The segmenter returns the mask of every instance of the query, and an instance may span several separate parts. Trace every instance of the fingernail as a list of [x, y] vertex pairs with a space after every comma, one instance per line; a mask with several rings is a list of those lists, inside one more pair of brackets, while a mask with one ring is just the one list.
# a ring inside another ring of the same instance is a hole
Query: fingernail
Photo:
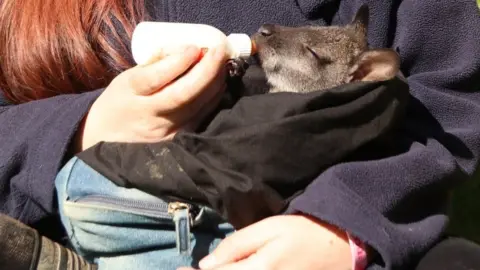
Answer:
[[202, 259], [199, 263], [200, 270], [201, 269], [209, 269], [215, 267], [217, 262], [216, 261], [215, 257], [212, 255], [208, 255], [208, 256]]
[[208, 48], [201, 48], [201, 55], [203, 56], [210, 50]]
[[207, 53], [210, 50], [207, 48], [201, 48], [197, 58], [197, 62], [200, 62]]

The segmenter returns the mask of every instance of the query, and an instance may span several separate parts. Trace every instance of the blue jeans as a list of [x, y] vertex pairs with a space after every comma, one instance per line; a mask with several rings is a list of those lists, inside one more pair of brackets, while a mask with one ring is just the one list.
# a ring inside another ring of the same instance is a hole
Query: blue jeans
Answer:
[[98, 264], [99, 270], [108, 269], [147, 269], [170, 270], [182, 266], [198, 267], [198, 261], [214, 249], [223, 238], [234, 231], [233, 227], [229, 224], [224, 222], [214, 211], [206, 207], [176, 202], [169, 202], [140, 191], [136, 189], [129, 189], [117, 186], [77, 158], [72, 158], [57, 175], [56, 184], [61, 220], [67, 232], [72, 248], [82, 256], [91, 262]]

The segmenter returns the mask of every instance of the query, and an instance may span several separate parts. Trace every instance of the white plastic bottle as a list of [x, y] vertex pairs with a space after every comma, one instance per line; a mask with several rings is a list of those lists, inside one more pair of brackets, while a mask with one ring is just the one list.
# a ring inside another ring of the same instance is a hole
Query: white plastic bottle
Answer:
[[246, 34], [237, 33], [227, 36], [221, 31], [213, 26], [202, 24], [173, 23], [165, 22], [155, 22], [145, 21], [139, 23], [134, 30], [131, 43], [131, 48], [134, 60], [138, 64], [147, 64], [157, 52], [162, 48], [170, 48], [185, 45], [195, 45], [201, 48], [211, 48], [224, 43], [226, 47], [226, 51], [228, 58], [249, 58], [255, 49], [250, 37]]

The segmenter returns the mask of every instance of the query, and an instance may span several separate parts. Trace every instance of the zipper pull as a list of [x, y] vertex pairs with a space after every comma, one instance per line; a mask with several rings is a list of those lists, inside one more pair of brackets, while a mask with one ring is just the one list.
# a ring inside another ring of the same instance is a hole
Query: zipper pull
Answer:
[[190, 254], [190, 228], [191, 224], [190, 215], [190, 210], [188, 205], [180, 202], [172, 202], [174, 203], [169, 203], [168, 208], [168, 213], [173, 215], [173, 220], [175, 224], [176, 238], [176, 244], [179, 254], [186, 255]]

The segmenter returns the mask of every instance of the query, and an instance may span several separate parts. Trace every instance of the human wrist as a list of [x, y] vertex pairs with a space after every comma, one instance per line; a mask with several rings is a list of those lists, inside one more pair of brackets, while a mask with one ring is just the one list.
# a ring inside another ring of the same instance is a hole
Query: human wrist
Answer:
[[[312, 220], [321, 226], [327, 229], [331, 232], [338, 236], [341, 241], [345, 241], [348, 244], [349, 248], [350, 259], [352, 267], [351, 270], [365, 270], [368, 263], [367, 249], [365, 244], [360, 240], [352, 235], [348, 232], [336, 226], [332, 225], [317, 218], [313, 216], [306, 215], [298, 211], [296, 214], [304, 216]], [[349, 257], [346, 254], [345, 257]]]
[[83, 108], [80, 112], [76, 121], [71, 125], [75, 125], [74, 129], [70, 136], [70, 143], [68, 149], [69, 155], [72, 156], [84, 150], [86, 145], [85, 140], [87, 127], [87, 118], [90, 118], [90, 122], [91, 120], [92, 110], [95, 106], [94, 105], [103, 92], [104, 89], [99, 89], [94, 91], [88, 92], [78, 95], [79, 99], [84, 99], [88, 102], [82, 103], [79, 105]]
[[299, 215], [304, 217], [315, 223], [319, 226], [328, 231], [329, 231], [331, 236], [335, 236], [329, 240], [332, 248], [336, 249], [334, 253], [336, 258], [336, 260], [344, 262], [353, 260], [348, 235], [346, 231], [336, 226], [319, 219], [313, 216], [312, 216], [299, 212], [293, 215]]
[[347, 242], [350, 248], [350, 259], [352, 267], [352, 270], [365, 270], [367, 265], [367, 255], [366, 248], [362, 241], [352, 235], [346, 231], [325, 222], [321, 222], [322, 226], [325, 227], [340, 237], [343, 241]]
[[365, 244], [357, 238], [348, 233], [347, 234], [350, 246], [352, 257], [352, 269], [355, 270], [362, 270], [366, 269], [368, 260], [367, 251]]
[[74, 155], [82, 151], [83, 151], [83, 146], [85, 126], [87, 116], [85, 116], [80, 122], [74, 135], [72, 140], [71, 147], [71, 151], [73, 154]]

